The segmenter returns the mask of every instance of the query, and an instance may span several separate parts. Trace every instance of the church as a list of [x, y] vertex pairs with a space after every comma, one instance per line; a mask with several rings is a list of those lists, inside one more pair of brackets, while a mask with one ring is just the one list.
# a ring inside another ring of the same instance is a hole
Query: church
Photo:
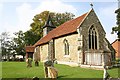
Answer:
[[34, 54], [39, 54], [40, 61], [45, 62], [43, 61], [49, 60], [53, 60], [51, 61], [56, 62], [59, 64], [64, 64], [73, 66], [88, 67], [102, 68], [103, 64], [105, 64], [109, 66], [112, 65], [111, 63], [115, 58], [113, 50], [109, 42], [106, 38], [106, 33], [95, 12], [93, 8], [91, 10], [76, 18], [68, 21], [57, 27], [53, 26], [52, 19], [49, 14], [49, 16], [48, 19], [43, 27], [43, 37], [34, 44], [35, 50], [34, 49]]

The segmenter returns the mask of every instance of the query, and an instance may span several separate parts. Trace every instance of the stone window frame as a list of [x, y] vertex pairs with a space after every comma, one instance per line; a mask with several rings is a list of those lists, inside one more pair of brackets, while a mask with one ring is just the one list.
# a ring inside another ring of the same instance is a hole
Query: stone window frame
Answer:
[[89, 47], [87, 47], [91, 50], [97, 50], [98, 48], [98, 44], [99, 46], [98, 42], [99, 38], [98, 40], [98, 32], [95, 27], [94, 25], [91, 25], [89, 29], [88, 30], [88, 39]]
[[69, 49], [69, 44], [67, 39], [64, 39], [63, 44], [64, 42], [64, 54], [65, 56], [69, 56], [70, 55], [69, 52], [70, 54]]

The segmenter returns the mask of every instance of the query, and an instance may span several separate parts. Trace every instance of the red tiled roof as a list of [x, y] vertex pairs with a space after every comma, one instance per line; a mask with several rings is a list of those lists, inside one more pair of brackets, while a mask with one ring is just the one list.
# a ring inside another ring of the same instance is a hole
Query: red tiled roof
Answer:
[[26, 46], [25, 49], [26, 52], [34, 52], [34, 48], [36, 47], [33, 46]]
[[116, 58], [120, 58], [120, 39], [116, 39], [112, 44], [112, 45], [116, 52]]
[[51, 31], [45, 36], [38, 41], [38, 42], [33, 45], [36, 46], [46, 43], [52, 39], [55, 38], [65, 35], [72, 33], [77, 31], [77, 27], [80, 26], [80, 25], [88, 13], [86, 13], [76, 18], [66, 22], [56, 28]]

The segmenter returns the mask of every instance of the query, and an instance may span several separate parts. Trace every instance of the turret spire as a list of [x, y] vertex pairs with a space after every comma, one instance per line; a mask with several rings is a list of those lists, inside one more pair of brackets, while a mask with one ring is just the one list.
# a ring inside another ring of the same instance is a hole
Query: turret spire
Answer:
[[56, 28], [53, 23], [52, 20], [51, 15], [50, 17], [50, 13], [49, 12], [48, 17], [47, 21], [46, 21], [44, 26], [43, 27], [43, 36], [47, 35], [49, 31], [54, 30], [52, 29]]

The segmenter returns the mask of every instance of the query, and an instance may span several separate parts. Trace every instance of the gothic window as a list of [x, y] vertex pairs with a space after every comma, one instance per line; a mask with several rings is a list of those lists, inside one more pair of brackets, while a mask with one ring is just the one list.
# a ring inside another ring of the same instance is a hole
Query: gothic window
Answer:
[[98, 44], [97, 43], [97, 39], [98, 41], [97, 37], [97, 33], [93, 25], [92, 25], [90, 29], [89, 30], [89, 49], [97, 49]]
[[64, 49], [65, 55], [69, 55], [69, 45], [68, 40], [64, 39], [64, 43], [63, 41], [64, 45]]

